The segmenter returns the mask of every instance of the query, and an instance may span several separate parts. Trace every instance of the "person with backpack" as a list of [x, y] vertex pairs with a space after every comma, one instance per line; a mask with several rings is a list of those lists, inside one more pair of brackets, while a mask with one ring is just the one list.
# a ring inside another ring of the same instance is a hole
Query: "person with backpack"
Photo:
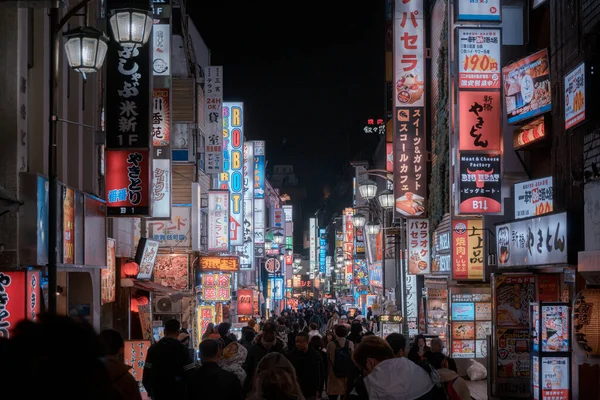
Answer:
[[343, 325], [337, 325], [334, 330], [336, 337], [332, 342], [328, 343], [327, 350], [329, 365], [329, 370], [327, 384], [327, 392], [330, 400], [337, 400], [339, 395], [343, 397], [347, 394], [348, 381], [353, 372], [353, 368], [352, 353], [354, 349], [354, 344], [346, 338], [348, 334], [348, 329]]
[[440, 378], [440, 382], [446, 394], [446, 398], [449, 400], [470, 400], [471, 396], [469, 388], [464, 379], [459, 376], [456, 372], [448, 368], [448, 358], [442, 353], [434, 352], [436, 353], [430, 353], [428, 359], [429, 363], [436, 371]]

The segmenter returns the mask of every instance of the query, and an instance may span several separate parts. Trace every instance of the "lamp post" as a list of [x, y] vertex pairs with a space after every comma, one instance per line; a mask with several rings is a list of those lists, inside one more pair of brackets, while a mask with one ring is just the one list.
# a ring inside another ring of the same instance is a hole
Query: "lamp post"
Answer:
[[[61, 19], [59, 15], [59, 8], [50, 8], [50, 52], [49, 75], [50, 79], [49, 98], [49, 122], [48, 159], [49, 193], [48, 227], [49, 227], [48, 244], [48, 312], [56, 315], [57, 307], [57, 298], [56, 294], [57, 282], [58, 247], [58, 180], [57, 135], [59, 118], [58, 113], [59, 95], [58, 90], [60, 55], [60, 33], [67, 22], [81, 10], [85, 8], [86, 26], [74, 29], [64, 34], [66, 40], [65, 49], [69, 66], [78, 72], [83, 74], [96, 72], [102, 67], [108, 47], [108, 39], [101, 31], [87, 26], [88, 15], [87, 6], [94, 0], [84, 0], [69, 9]], [[150, 24], [147, 34], [142, 35], [140, 45], [146, 43], [149, 37], [152, 26], [152, 19], [145, 10], [134, 10], [138, 13], [146, 15], [145, 24], [146, 28]], [[137, 32], [141, 21], [129, 19], [128, 23], [124, 21], [121, 25], [130, 32]], [[117, 42], [125, 46], [129, 44], [121, 41], [119, 36], [115, 38]]]

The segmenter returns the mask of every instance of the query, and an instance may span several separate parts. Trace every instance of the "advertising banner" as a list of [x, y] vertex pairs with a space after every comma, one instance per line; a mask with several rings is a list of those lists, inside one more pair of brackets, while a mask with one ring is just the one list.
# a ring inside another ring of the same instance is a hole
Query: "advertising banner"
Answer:
[[230, 204], [228, 191], [208, 191], [208, 251], [225, 252], [229, 250], [230, 241], [229, 240], [229, 208]]
[[459, 181], [459, 214], [476, 214], [476, 215], [502, 213], [501, 155], [475, 154], [474, 153], [468, 154], [460, 154], [459, 169], [460, 180]]
[[268, 281], [268, 297], [274, 300], [282, 300], [284, 297], [284, 281], [283, 277], [271, 277]]
[[[122, 47], [115, 39], [108, 42], [105, 66], [107, 71], [106, 86], [105, 119], [106, 149], [122, 149], [133, 148], [140, 149], [149, 148], [151, 127], [150, 126], [150, 101], [152, 97], [150, 91], [152, 74], [150, 64], [150, 43], [140, 47]], [[109, 175], [107, 170], [107, 180]]]
[[159, 248], [160, 242], [155, 240], [151, 240], [146, 238], [140, 238], [137, 248], [135, 260], [139, 264], [140, 268], [137, 278], [139, 280], [147, 280], [151, 279], [157, 254]]
[[401, 108], [414, 107], [422, 108], [425, 104], [425, 34], [424, 11], [423, 0], [413, 0], [409, 2], [402, 0], [395, 0], [394, 30], [394, 58], [396, 89], [396, 106]]
[[240, 265], [240, 261], [238, 257], [232, 256], [204, 256], [200, 258], [200, 271], [207, 271], [234, 272], [239, 270]]
[[254, 167], [253, 163], [254, 155], [254, 142], [249, 141], [244, 143], [243, 148], [244, 163], [243, 170], [244, 211], [243, 240], [244, 244], [241, 248], [241, 253], [240, 257], [241, 269], [246, 269], [251, 270], [254, 263], [254, 221], [254, 192], [253, 177]]
[[553, 211], [553, 187], [552, 176], [518, 183], [514, 184], [514, 214], [516, 219], [526, 218], [546, 214]]
[[150, 159], [148, 150], [107, 150], [105, 155], [106, 169], [106, 186], [107, 212], [109, 216], [145, 216], [149, 215], [150, 196]]
[[315, 272], [317, 263], [317, 257], [316, 250], [317, 246], [316, 237], [317, 231], [316, 222], [316, 218], [309, 218], [309, 258], [310, 272], [313, 273]]
[[543, 357], [541, 361], [542, 391], [542, 399], [547, 400], [566, 400], [570, 399], [570, 375], [569, 371], [570, 361], [569, 357]]
[[581, 63], [572, 71], [565, 75], [564, 82], [565, 115], [565, 129], [568, 129], [576, 125], [585, 120], [586, 114], [586, 103], [585, 98], [586, 94], [585, 85], [585, 63]]
[[199, 335], [203, 335], [206, 331], [210, 323], [216, 324], [216, 317], [215, 306], [211, 305], [202, 305], [197, 307], [197, 322]]
[[168, 76], [171, 74], [170, 61], [171, 54], [170, 53], [170, 46], [171, 37], [170, 30], [170, 24], [153, 24], [153, 62], [152, 67], [154, 76]]
[[188, 289], [189, 281], [189, 255], [185, 254], [159, 254], [156, 258], [154, 272], [153, 281], [164, 286], [179, 290], [184, 290]]
[[152, 191], [151, 195], [152, 205], [152, 218], [169, 218], [171, 209], [171, 160], [154, 158], [152, 161]]
[[320, 227], [319, 232], [319, 270], [322, 275], [326, 274], [326, 265], [327, 245], [327, 237], [326, 230]]
[[223, 171], [223, 158], [224, 154], [223, 141], [223, 97], [222, 66], [209, 66], [205, 68], [206, 73], [205, 78], [205, 95], [204, 112], [205, 134], [205, 172], [208, 174], [219, 174]]
[[355, 259], [353, 265], [353, 283], [355, 290], [357, 294], [361, 295], [369, 293], [369, 271], [367, 265], [366, 260], [362, 259]]
[[26, 318], [26, 271], [4, 271], [0, 273], [0, 300], [0, 336], [9, 340], [17, 323]]
[[431, 246], [429, 230], [429, 219], [412, 219], [407, 221], [407, 234], [408, 256], [408, 273], [414, 275], [429, 274], [431, 269], [431, 256], [430, 252]]
[[396, 115], [396, 132], [394, 136], [395, 153], [394, 158], [394, 185], [395, 207], [396, 213], [406, 217], [425, 216], [426, 212], [427, 176], [426, 172], [427, 162], [424, 107], [418, 108], [398, 108]]
[[136, 341], [126, 340], [124, 344], [124, 363], [132, 368], [129, 371], [136, 381], [141, 383], [143, 379], [144, 364], [146, 359], [148, 349], [151, 345], [151, 340], [138, 340]]
[[75, 239], [74, 235], [75, 231], [75, 191], [72, 189], [67, 187], [63, 187], [63, 264], [74, 264], [75, 260]]
[[171, 219], [168, 221], [147, 221], [148, 236], [160, 242], [160, 247], [174, 248], [175, 247], [191, 247], [192, 234], [191, 223], [191, 207], [187, 206], [174, 206], [171, 211]]
[[237, 315], [253, 315], [253, 290], [249, 289], [239, 289], [237, 292]]
[[[500, 29], [472, 27], [474, 28], [457, 28], [456, 35], [459, 44], [458, 49], [459, 89], [501, 89], [501, 33]], [[498, 108], [500, 108], [500, 102], [498, 101]]]
[[41, 292], [40, 271], [36, 270], [27, 270], [27, 280], [26, 305], [27, 308], [26, 313], [26, 318], [30, 320], [35, 321], [37, 316], [40, 312], [41, 308]]
[[254, 199], [264, 199], [265, 193], [265, 186], [264, 182], [265, 178], [265, 141], [254, 141]]
[[514, 63], [507, 65], [502, 69], [506, 110], [507, 117], [510, 124], [518, 122], [547, 112], [551, 110], [551, 88], [549, 58], [547, 48]]
[[555, 214], [550, 214], [539, 217], [514, 221], [496, 226], [496, 234], [498, 257], [498, 267], [536, 266], [538, 265], [567, 264], [567, 212]]
[[243, 245], [243, 226], [244, 222], [243, 213], [243, 130], [243, 103], [224, 103], [223, 110], [223, 171], [219, 176], [219, 188], [222, 190], [229, 190], [230, 194], [230, 221], [229, 225], [230, 237], [230, 245], [237, 246]]
[[116, 240], [111, 238], [107, 238], [107, 264], [106, 268], [101, 269], [101, 304], [104, 304], [114, 302], [116, 298]]
[[500, 7], [500, 0], [472, 1], [474, 0], [458, 0], [458, 20], [461, 21], [497, 22], [501, 22]]
[[529, 309], [528, 304], [532, 302], [536, 301], [536, 284], [534, 275], [520, 275], [516, 276], [502, 275], [495, 275], [494, 281], [496, 316], [496, 326], [506, 328], [520, 328], [524, 329], [528, 327], [530, 322]]
[[169, 146], [171, 138], [170, 133], [171, 114], [170, 105], [170, 88], [161, 88], [159, 89], [153, 89], [152, 129], [152, 143], [153, 147]]
[[484, 232], [482, 228], [482, 220], [453, 220], [452, 225], [453, 261], [453, 279], [458, 280], [483, 280], [484, 252]]
[[[418, 299], [417, 276], [408, 273], [408, 266], [405, 262], [405, 269], [406, 285], [405, 283], [406, 291], [406, 316], [408, 324], [409, 331], [409, 335], [414, 335], [418, 334], [418, 327], [417, 323], [418, 319]], [[389, 288], [384, 288], [384, 290], [389, 290]]]
[[492, 151], [499, 152], [501, 149], [501, 123], [500, 119], [501, 115], [501, 97], [499, 89], [498, 91], [459, 91], [459, 108], [460, 112], [459, 125], [459, 150]]
[[214, 274], [202, 274], [201, 283], [201, 301], [212, 302], [225, 302], [231, 300], [231, 274]]

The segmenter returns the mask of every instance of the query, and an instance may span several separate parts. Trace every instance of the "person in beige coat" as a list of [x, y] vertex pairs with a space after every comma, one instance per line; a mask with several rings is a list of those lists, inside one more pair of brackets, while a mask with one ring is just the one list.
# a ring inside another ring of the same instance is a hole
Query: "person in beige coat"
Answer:
[[348, 335], [348, 328], [344, 325], [338, 325], [334, 327], [335, 339], [327, 345], [328, 364], [329, 368], [327, 386], [327, 393], [330, 400], [337, 399], [340, 395], [342, 400], [345, 399], [348, 386], [348, 377], [339, 377], [334, 374], [333, 367], [335, 360], [336, 340], [340, 347], [345, 347], [347, 341], [351, 354], [354, 349], [354, 344], [345, 337]]

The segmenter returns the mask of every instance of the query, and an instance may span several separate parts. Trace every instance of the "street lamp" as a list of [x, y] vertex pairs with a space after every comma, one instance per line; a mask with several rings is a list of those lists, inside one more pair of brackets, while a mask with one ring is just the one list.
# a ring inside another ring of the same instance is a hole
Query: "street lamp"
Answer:
[[366, 220], [366, 216], [360, 213], [357, 213], [353, 215], [352, 220], [354, 226], [359, 228], [365, 226]]
[[336, 259], [337, 263], [340, 263], [344, 261], [344, 256], [341, 254], [340, 254], [336, 256]]
[[384, 212], [386, 212], [394, 207], [395, 200], [393, 192], [390, 190], [385, 190], [379, 194], [378, 199], [381, 206], [384, 210]]
[[153, 20], [149, 13], [142, 10], [130, 8], [117, 9], [112, 11], [109, 17], [109, 21], [114, 39], [124, 47], [140, 47], [145, 44], [149, 39], [153, 24]]
[[96, 72], [102, 67], [108, 48], [108, 39], [103, 32], [94, 28], [85, 26], [87, 27], [79, 27], [64, 34], [66, 41], [64, 45], [69, 65], [74, 70], [83, 74]]
[[276, 244], [280, 245], [284, 243], [285, 237], [284, 235], [279, 232], [277, 232], [273, 235], [273, 239]]
[[299, 265], [301, 264], [301, 258], [300, 256], [296, 256], [294, 259], [294, 264]]
[[381, 229], [379, 222], [371, 221], [365, 225], [367, 234], [374, 235], [380, 234], [379, 233]]
[[286, 255], [290, 257], [293, 256], [293, 250], [291, 248], [287, 248], [286, 251]]
[[359, 191], [363, 199], [367, 201], [373, 199], [376, 195], [377, 189], [377, 185], [374, 181], [370, 180], [365, 181], [359, 185]]

